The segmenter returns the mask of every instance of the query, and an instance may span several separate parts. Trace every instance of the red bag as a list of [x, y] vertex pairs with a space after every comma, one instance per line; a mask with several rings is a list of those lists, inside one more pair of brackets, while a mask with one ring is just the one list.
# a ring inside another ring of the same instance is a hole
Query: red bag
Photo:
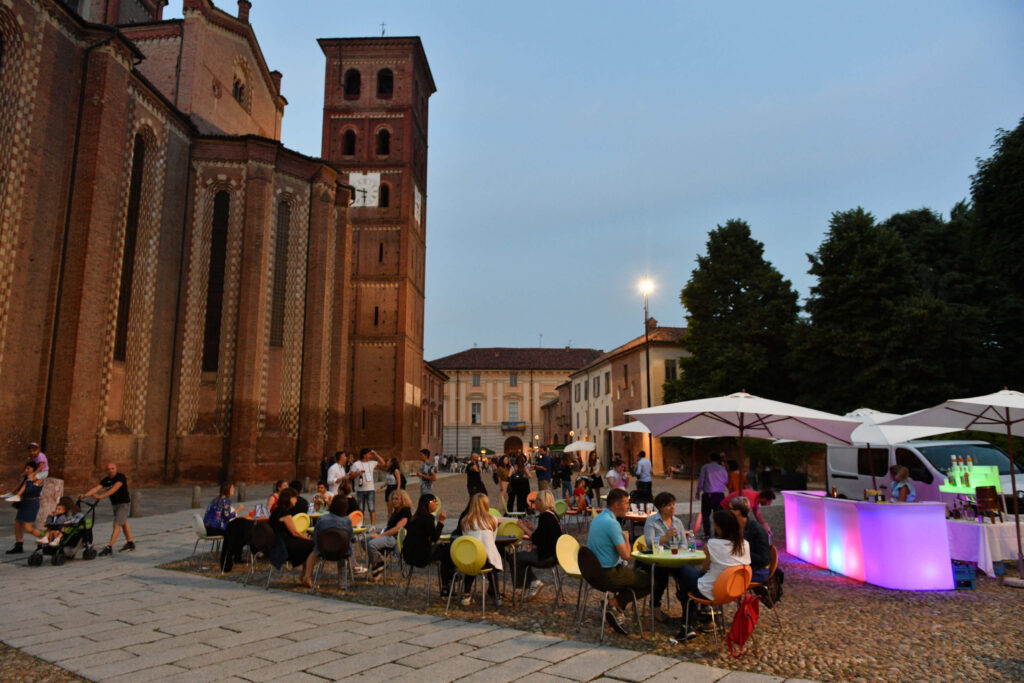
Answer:
[[[748, 594], [739, 601], [739, 605], [727, 637], [730, 651], [736, 658], [743, 654], [744, 645], [752, 633], [759, 619], [759, 608], [760, 602], [756, 596]], [[739, 647], [738, 653], [734, 648], [734, 644]]]

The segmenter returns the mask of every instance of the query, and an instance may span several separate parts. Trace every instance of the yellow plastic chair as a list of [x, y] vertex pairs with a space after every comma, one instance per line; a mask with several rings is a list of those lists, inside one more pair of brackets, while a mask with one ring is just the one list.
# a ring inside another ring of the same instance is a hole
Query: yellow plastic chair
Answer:
[[[450, 555], [457, 572], [456, 581], [461, 581], [464, 590], [466, 582], [466, 577], [490, 574], [494, 569], [484, 567], [487, 561], [486, 550], [481, 541], [474, 537], [468, 536], [461, 536], [451, 543]], [[482, 601], [482, 615], [485, 616], [487, 587], [488, 581], [481, 581]], [[456, 592], [454, 581], [447, 600], [445, 614], [447, 615], [450, 609], [451, 598]]]
[[517, 522], [513, 520], [509, 520], [499, 524], [496, 531], [496, 535], [516, 535], [521, 541], [524, 536], [524, 532]]
[[[579, 542], [572, 536], [568, 534], [564, 534], [558, 538], [556, 545], [556, 556], [558, 564], [562, 571], [567, 577], [576, 579], [580, 582], [577, 599], [576, 608], [577, 615], [579, 612], [583, 587], [583, 582], [582, 575], [579, 569], [578, 560]], [[556, 595], [556, 608], [558, 602], [559, 596]]]
[[436, 511], [432, 514], [436, 519], [440, 514], [443, 508], [442, 505], [441, 497], [434, 495], [438, 505]]
[[299, 513], [292, 516], [293, 523], [298, 533], [305, 533], [311, 527], [311, 520], [308, 514], [304, 513]]
[[646, 542], [645, 536], [639, 535], [634, 542], [632, 548], [632, 552], [648, 552], [648, 548]]
[[554, 510], [559, 519], [562, 519], [566, 513], [568, 509], [568, 504], [564, 499], [560, 499], [554, 502]]

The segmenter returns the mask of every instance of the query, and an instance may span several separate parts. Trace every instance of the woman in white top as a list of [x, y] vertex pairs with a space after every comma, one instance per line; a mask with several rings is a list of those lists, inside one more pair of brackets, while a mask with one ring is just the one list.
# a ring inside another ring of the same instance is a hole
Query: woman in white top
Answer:
[[[704, 597], [709, 600], [713, 599], [713, 589], [715, 582], [724, 570], [730, 567], [740, 565], [750, 565], [750, 552], [749, 543], [745, 540], [737, 518], [729, 510], [716, 510], [713, 516], [714, 538], [709, 539], [705, 547], [706, 556], [700, 572], [686, 564], [681, 567], [684, 592]], [[696, 636], [691, 624], [684, 624], [676, 639], [687, 640]], [[698, 612], [691, 609], [691, 622]], [[683, 608], [686, 615], [686, 604]]]
[[627, 472], [625, 463], [620, 460], [616, 460], [612, 465], [612, 467], [604, 477], [610, 489], [620, 488], [624, 490], [628, 490], [629, 482], [629, 477]]
[[[495, 570], [487, 574], [491, 592], [495, 597], [496, 603], [501, 604], [496, 586], [495, 572], [503, 569], [501, 557], [495, 542], [497, 526], [497, 521], [490, 513], [490, 505], [488, 497], [481, 493], [477, 493], [472, 496], [469, 506], [469, 510], [461, 522], [461, 529], [462, 535], [477, 538], [484, 546], [487, 557], [486, 567], [491, 567]], [[471, 603], [471, 593], [474, 577], [470, 576], [466, 578], [462, 604], [467, 605]]]

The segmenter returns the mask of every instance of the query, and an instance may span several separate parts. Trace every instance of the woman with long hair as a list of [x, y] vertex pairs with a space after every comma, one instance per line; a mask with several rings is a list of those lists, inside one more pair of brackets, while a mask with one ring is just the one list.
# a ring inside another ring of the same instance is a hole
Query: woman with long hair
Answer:
[[[487, 574], [490, 590], [495, 596], [496, 604], [500, 603], [495, 574], [503, 569], [501, 558], [495, 542], [496, 537], [497, 521], [490, 513], [490, 503], [488, 497], [481, 493], [476, 493], [471, 498], [467, 512], [461, 522], [461, 531], [463, 536], [471, 536], [480, 540], [484, 547], [487, 555], [487, 561], [484, 567], [490, 567], [496, 570]], [[471, 593], [474, 577], [470, 576], [466, 578], [462, 605], [468, 605], [472, 602]]]
[[384, 569], [384, 564], [382, 553], [386, 550], [391, 550], [397, 547], [397, 537], [400, 531], [405, 528], [412, 516], [411, 507], [411, 501], [406, 490], [396, 489], [391, 495], [389, 503], [392, 510], [387, 521], [384, 531], [372, 536], [368, 544], [369, 558], [373, 576], [375, 580], [382, 576]]
[[398, 488], [405, 489], [405, 478], [401, 470], [399, 462], [397, 458], [392, 457], [388, 462], [385, 469], [386, 473], [385, 486], [385, 500], [390, 502], [392, 493]]
[[509, 479], [511, 472], [510, 458], [508, 454], [504, 454], [499, 458], [497, 468], [495, 474], [496, 481], [499, 486], [499, 501], [504, 512], [508, 512], [508, 495]]
[[303, 566], [314, 547], [314, 542], [298, 531], [293, 520], [292, 509], [299, 494], [293, 489], [286, 487], [278, 493], [277, 504], [268, 521], [278, 538], [282, 539], [288, 555], [288, 562], [294, 567]]
[[588, 478], [589, 489], [592, 497], [592, 505], [595, 507], [600, 507], [600, 493], [603, 483], [601, 472], [601, 465], [596, 451], [589, 453], [586, 467], [584, 473]]
[[434, 561], [440, 561], [441, 568], [442, 597], [447, 596], [454, 569], [449, 550], [450, 544], [439, 542], [447, 516], [444, 510], [438, 512], [439, 500], [431, 493], [420, 495], [416, 510], [406, 528], [407, 532], [402, 551], [403, 560], [412, 567], [424, 568]]
[[267, 509], [270, 513], [274, 511], [279, 501], [279, 494], [286, 488], [288, 488], [288, 482], [284, 480], [277, 480], [275, 483], [266, 504]]
[[515, 587], [523, 586], [524, 578], [530, 580], [522, 600], [527, 601], [534, 597], [543, 587], [543, 583], [535, 578], [531, 566], [543, 566], [555, 557], [557, 541], [562, 532], [554, 507], [555, 501], [553, 493], [549, 490], [540, 490], [534, 500], [534, 508], [538, 516], [538, 521], [535, 527], [524, 519], [520, 519], [518, 523], [525, 533], [525, 537], [532, 541], [533, 551], [517, 551], [516, 556], [516, 568]]
[[[700, 572], [688, 565], [682, 565], [683, 593], [701, 596], [709, 600], [713, 599], [713, 590], [715, 582], [724, 570], [730, 567], [740, 565], [750, 565], [751, 560], [749, 543], [743, 538], [743, 533], [738, 520], [730, 510], [716, 510], [712, 517], [714, 537], [708, 540], [704, 549], [706, 555]], [[677, 639], [685, 640], [695, 637], [694, 623], [684, 623]], [[690, 610], [695, 617], [697, 610]], [[685, 616], [687, 605], [683, 604]]]

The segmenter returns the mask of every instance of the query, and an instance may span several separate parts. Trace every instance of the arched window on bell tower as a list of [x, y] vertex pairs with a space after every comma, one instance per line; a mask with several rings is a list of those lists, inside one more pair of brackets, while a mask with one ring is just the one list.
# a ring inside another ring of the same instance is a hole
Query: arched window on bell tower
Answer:
[[125, 361], [127, 353], [127, 345], [128, 327], [140, 209], [146, 151], [146, 145], [141, 135], [136, 135], [134, 145], [125, 230], [114, 344], [114, 361]]
[[348, 129], [343, 133], [342, 140], [342, 156], [354, 156], [356, 153], [356, 132], [352, 129]]
[[389, 99], [393, 96], [394, 82], [394, 77], [393, 72], [389, 69], [385, 68], [378, 71], [377, 78], [377, 97], [381, 99]]
[[388, 208], [390, 205], [390, 185], [387, 183], [381, 183], [379, 190], [379, 199], [378, 204], [380, 208]]
[[344, 95], [345, 99], [359, 99], [361, 88], [361, 77], [360, 72], [356, 69], [350, 69], [345, 73], [344, 80]]
[[386, 128], [382, 128], [377, 132], [376, 151], [377, 156], [386, 156], [390, 155], [390, 150], [391, 132]]
[[219, 351], [224, 288], [230, 201], [230, 194], [226, 191], [220, 191], [214, 196], [208, 275], [202, 361], [202, 372], [217, 372], [219, 365]]

